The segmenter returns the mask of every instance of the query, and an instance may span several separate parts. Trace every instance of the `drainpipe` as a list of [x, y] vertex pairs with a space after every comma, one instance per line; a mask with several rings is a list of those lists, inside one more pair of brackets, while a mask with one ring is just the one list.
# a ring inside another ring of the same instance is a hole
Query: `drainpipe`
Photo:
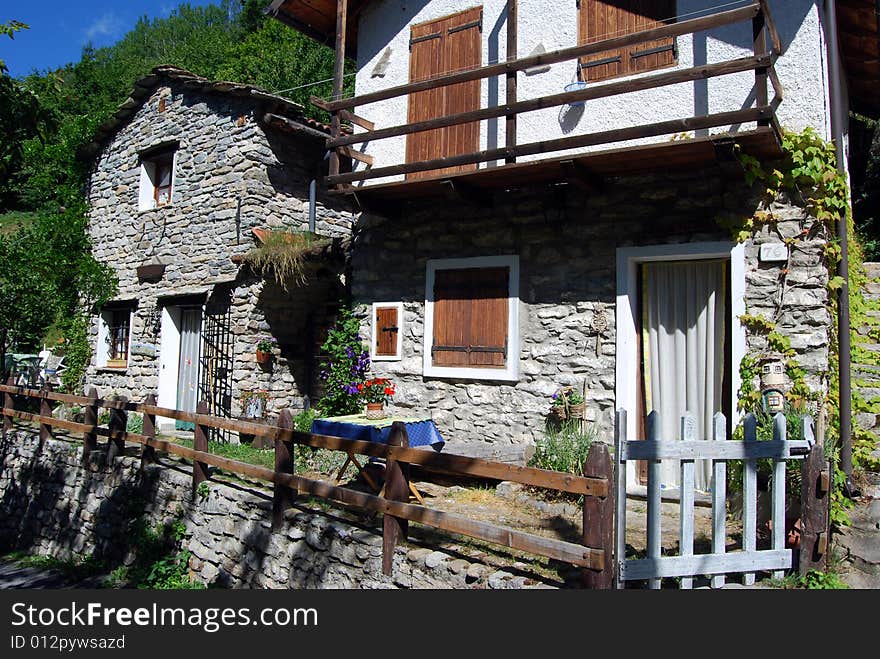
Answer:
[[314, 234], [316, 231], [316, 195], [317, 181], [321, 176], [324, 163], [328, 161], [330, 156], [330, 151], [327, 151], [324, 156], [321, 162], [316, 165], [314, 176], [309, 183], [309, 231]]
[[[850, 321], [849, 294], [848, 238], [846, 216], [837, 222], [837, 236], [842, 250], [837, 273], [845, 283], [838, 291], [839, 396], [840, 456], [840, 467], [846, 477], [845, 492], [848, 497], [857, 496], [852, 481], [852, 413]], [[846, 177], [846, 166], [843, 140], [848, 118], [843, 98], [842, 68], [838, 40], [836, 0], [826, 0], [826, 38], [828, 57], [832, 138], [835, 144], [838, 171]]]

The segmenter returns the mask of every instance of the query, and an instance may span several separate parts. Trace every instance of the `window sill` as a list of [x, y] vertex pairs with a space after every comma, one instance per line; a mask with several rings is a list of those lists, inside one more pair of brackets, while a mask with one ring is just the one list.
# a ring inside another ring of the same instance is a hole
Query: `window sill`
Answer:
[[106, 366], [96, 366], [96, 372], [113, 373], [127, 373], [127, 366]]
[[163, 211], [167, 209], [174, 209], [174, 202], [160, 206], [145, 208], [138, 208], [138, 215], [146, 214], [152, 212], [158, 212]]
[[480, 368], [458, 367], [444, 367], [429, 365], [425, 365], [423, 369], [423, 376], [428, 377], [445, 378], [476, 381], [515, 382], [520, 381], [517, 365], [513, 364], [503, 368]]

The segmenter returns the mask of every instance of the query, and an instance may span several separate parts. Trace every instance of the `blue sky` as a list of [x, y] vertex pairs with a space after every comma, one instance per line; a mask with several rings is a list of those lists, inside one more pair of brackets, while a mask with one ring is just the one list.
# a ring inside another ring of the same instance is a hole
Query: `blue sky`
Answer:
[[[98, 47], [112, 44], [133, 27], [140, 16], [158, 17], [167, 15], [182, 2], [178, 0], [30, 0], [26, 2], [8, 2], [4, 0], [0, 5], [0, 23], [13, 19], [29, 24], [30, 29], [18, 32], [13, 41], [4, 36], [0, 40], [0, 59], [5, 60], [12, 76], [17, 77], [25, 75], [35, 69], [41, 71], [79, 60], [82, 47], [89, 42]], [[212, 0], [189, 0], [190, 6], [220, 4]]]

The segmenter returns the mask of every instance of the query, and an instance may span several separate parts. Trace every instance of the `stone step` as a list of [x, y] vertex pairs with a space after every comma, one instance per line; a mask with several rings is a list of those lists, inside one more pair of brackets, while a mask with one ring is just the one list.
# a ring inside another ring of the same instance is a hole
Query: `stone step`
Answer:
[[880, 279], [880, 262], [866, 262], [863, 264], [866, 274], [869, 279]]

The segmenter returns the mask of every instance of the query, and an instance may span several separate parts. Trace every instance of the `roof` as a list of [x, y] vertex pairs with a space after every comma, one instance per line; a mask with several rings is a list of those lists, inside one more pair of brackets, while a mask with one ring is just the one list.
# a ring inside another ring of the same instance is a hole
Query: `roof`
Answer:
[[880, 95], [877, 90], [880, 85], [880, 0], [839, 0], [837, 6], [838, 28], [839, 40], [851, 106], [854, 111], [876, 118], [880, 117]]
[[[273, 0], [266, 13], [317, 41], [332, 48], [335, 47], [337, 0]], [[348, 9], [346, 27], [346, 56], [355, 60], [357, 53], [358, 27], [358, 15], [371, 0], [347, 0]]]
[[188, 91], [231, 96], [250, 101], [254, 104], [303, 127], [303, 132], [330, 134], [329, 126], [305, 116], [303, 106], [283, 97], [276, 95], [256, 86], [226, 81], [211, 81], [179, 67], [168, 65], [161, 65], [152, 69], [151, 73], [136, 81], [128, 99], [120, 105], [113, 117], [98, 128], [91, 142], [80, 148], [78, 156], [83, 159], [89, 159], [96, 155], [105, 141], [130, 119], [157, 87], [170, 83], [181, 84]]

